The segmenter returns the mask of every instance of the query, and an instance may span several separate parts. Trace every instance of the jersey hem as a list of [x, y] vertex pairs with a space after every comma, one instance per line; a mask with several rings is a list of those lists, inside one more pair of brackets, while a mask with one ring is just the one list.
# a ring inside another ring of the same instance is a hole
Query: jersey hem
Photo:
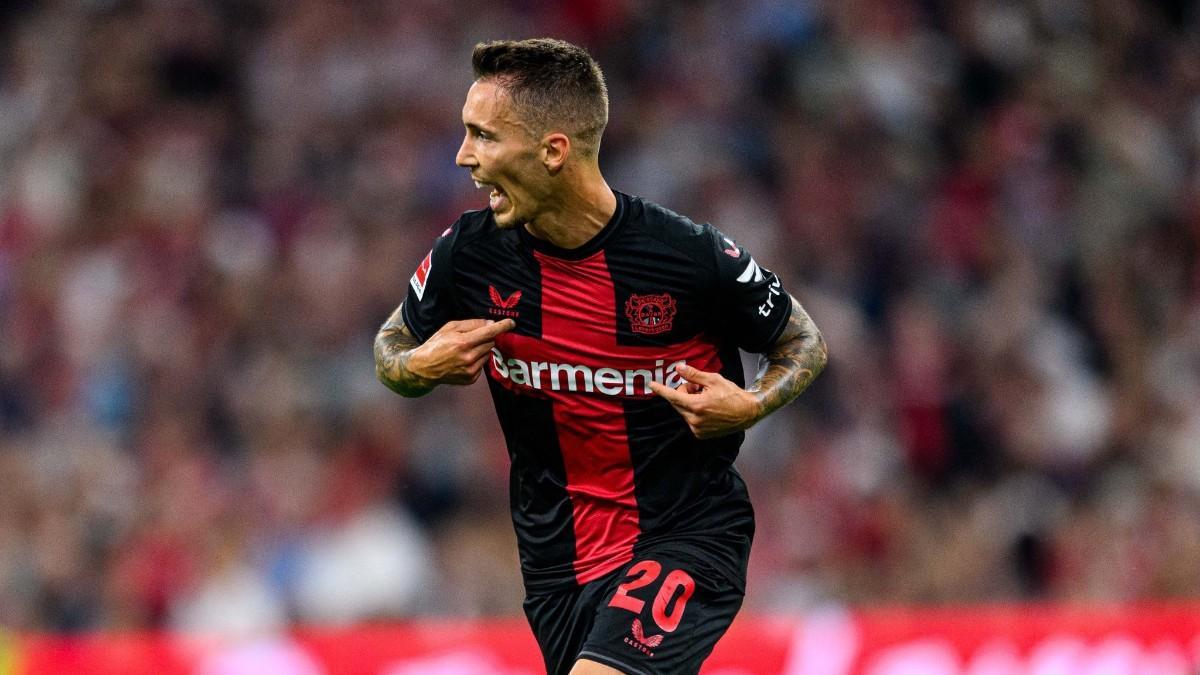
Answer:
[[614, 657], [596, 652], [591, 650], [584, 650], [579, 653], [577, 661], [586, 657], [590, 660], [597, 660], [609, 666], [623, 669], [627, 675], [652, 675], [649, 671], [644, 670], [631, 665]]
[[633, 560], [636, 543], [635, 542], [611, 561], [602, 565], [596, 565], [590, 569], [576, 572], [575, 578], [577, 585], [581, 586], [604, 577], [619, 569]]

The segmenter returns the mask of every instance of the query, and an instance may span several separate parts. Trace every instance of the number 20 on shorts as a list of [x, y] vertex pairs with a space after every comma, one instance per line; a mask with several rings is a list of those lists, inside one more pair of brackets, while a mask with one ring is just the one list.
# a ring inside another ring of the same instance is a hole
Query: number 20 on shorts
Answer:
[[[679, 625], [687, 602], [694, 593], [695, 585], [693, 578], [685, 571], [677, 569], [668, 573], [653, 601], [652, 610], [653, 619], [661, 629], [667, 632], [673, 632]], [[649, 585], [659, 577], [662, 571], [662, 564], [653, 560], [641, 560], [629, 569], [626, 581], [619, 585], [608, 606], [624, 609], [640, 615], [646, 601], [630, 595], [631, 592]], [[683, 592], [676, 599], [675, 594], [681, 587]]]

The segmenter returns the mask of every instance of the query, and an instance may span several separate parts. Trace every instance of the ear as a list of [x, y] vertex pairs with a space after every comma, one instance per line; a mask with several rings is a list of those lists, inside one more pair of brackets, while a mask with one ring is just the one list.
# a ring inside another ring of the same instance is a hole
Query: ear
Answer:
[[541, 159], [548, 172], [552, 175], [556, 174], [564, 168], [571, 151], [571, 143], [568, 136], [558, 131], [547, 135], [542, 141], [541, 150]]

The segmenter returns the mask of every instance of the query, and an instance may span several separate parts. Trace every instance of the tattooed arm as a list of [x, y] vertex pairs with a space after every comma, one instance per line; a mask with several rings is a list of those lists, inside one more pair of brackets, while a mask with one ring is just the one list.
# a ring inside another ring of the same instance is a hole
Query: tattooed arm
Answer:
[[755, 421], [764, 417], [790, 402], [803, 392], [822, 371], [828, 360], [827, 346], [821, 333], [798, 301], [791, 296], [791, 314], [787, 324], [773, 347], [760, 357], [760, 369], [756, 382], [749, 388], [762, 407]]
[[416, 397], [424, 395], [433, 389], [434, 385], [410, 370], [409, 363], [413, 350], [419, 347], [420, 343], [412, 334], [403, 321], [401, 304], [385, 322], [376, 335], [374, 342], [374, 354], [377, 378], [386, 386], [402, 396], [409, 397]]
[[810, 384], [823, 369], [827, 361], [827, 349], [822, 335], [798, 301], [790, 297], [792, 305], [791, 315], [781, 335], [761, 359], [762, 367], [754, 384], [747, 391], [717, 373], [701, 371], [686, 365], [677, 367], [677, 371], [687, 381], [676, 390], [654, 382], [649, 385], [655, 393], [668, 401], [681, 415], [697, 438], [711, 438], [747, 429], [774, 411], [793, 400]]
[[374, 353], [377, 377], [386, 386], [402, 396], [415, 397], [423, 396], [440, 384], [470, 384], [478, 378], [498, 335], [514, 327], [515, 323], [510, 318], [497, 322], [479, 319], [448, 322], [425, 342], [421, 344], [406, 326], [402, 317], [403, 303], [392, 314], [378, 332], [374, 342]]

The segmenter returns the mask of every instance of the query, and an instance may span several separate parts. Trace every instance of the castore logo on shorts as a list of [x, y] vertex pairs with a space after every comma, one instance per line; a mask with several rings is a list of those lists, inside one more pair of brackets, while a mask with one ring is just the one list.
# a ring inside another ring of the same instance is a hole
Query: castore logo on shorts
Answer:
[[644, 629], [640, 619], [634, 618], [632, 624], [631, 630], [632, 638], [628, 637], [624, 638], [625, 643], [637, 649], [648, 656], [653, 657], [654, 653], [651, 650], [661, 645], [664, 638], [663, 634], [648, 636], [644, 635]]

